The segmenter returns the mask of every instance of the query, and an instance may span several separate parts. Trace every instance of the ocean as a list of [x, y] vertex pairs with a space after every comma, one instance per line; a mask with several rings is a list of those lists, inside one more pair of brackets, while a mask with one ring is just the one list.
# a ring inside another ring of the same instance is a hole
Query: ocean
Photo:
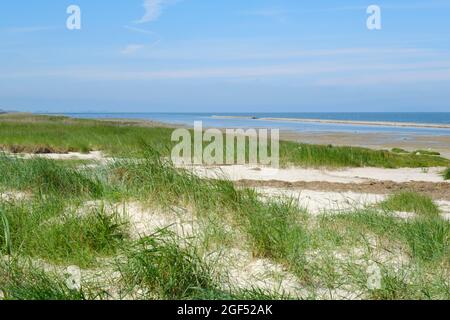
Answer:
[[[64, 115], [76, 118], [105, 119], [120, 118], [146, 120], [153, 120], [170, 124], [177, 124], [193, 126], [194, 121], [202, 121], [205, 127], [232, 128], [278, 128], [281, 130], [286, 130], [300, 132], [322, 132], [373, 133], [390, 133], [407, 134], [430, 135], [443, 135], [450, 136], [450, 128], [424, 128], [410, 126], [400, 127], [377, 125], [330, 123], [300, 122], [284, 121], [280, 119], [310, 119], [348, 121], [391, 122], [398, 122], [423, 124], [450, 125], [450, 112], [440, 113], [359, 113], [354, 113], [61, 113]], [[276, 118], [281, 120], [255, 120], [250, 118], [262, 119], [260, 118]], [[242, 118], [223, 118], [221, 117], [234, 116]]]

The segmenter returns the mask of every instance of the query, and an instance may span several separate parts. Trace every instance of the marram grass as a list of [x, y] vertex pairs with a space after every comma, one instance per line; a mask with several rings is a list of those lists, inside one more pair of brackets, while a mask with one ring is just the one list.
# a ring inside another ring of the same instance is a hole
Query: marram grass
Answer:
[[49, 197], [45, 199], [34, 199], [29, 202], [13, 203], [0, 203], [0, 211], [9, 223], [9, 237], [0, 237], [0, 253], [20, 255], [43, 259], [55, 264], [67, 265], [74, 264], [84, 267], [95, 265], [98, 257], [107, 257], [116, 254], [121, 245], [127, 240], [128, 236], [125, 221], [116, 213], [107, 213], [101, 208], [88, 211], [81, 216], [76, 213], [76, 209], [66, 205], [64, 200], [53, 197]]
[[19, 262], [19, 259], [11, 258], [5, 261], [0, 261], [0, 292], [5, 300], [78, 300], [95, 299], [99, 297], [90, 294], [92, 293], [81, 289], [77, 290], [68, 288], [63, 277], [57, 273], [45, 271], [39, 267], [30, 262]]
[[[203, 180], [189, 171], [176, 169], [161, 153], [152, 149], [152, 145], [147, 145], [147, 151], [139, 154], [139, 159], [120, 160], [105, 167], [87, 169], [74, 165], [68, 166], [58, 161], [14, 158], [3, 156], [0, 161], [6, 175], [0, 177], [0, 185], [4, 188], [29, 192], [30, 197], [19, 201], [1, 201], [0, 209], [0, 250], [2, 255], [26, 257], [34, 260], [42, 259], [48, 263], [62, 268], [74, 264], [84, 268], [102, 268], [102, 259], [117, 261], [122, 286], [129, 290], [142, 289], [142, 298], [171, 299], [278, 299], [290, 297], [256, 288], [225, 290], [223, 284], [225, 280], [205, 256], [205, 248], [197, 248], [199, 241], [187, 241], [169, 233], [156, 233], [136, 241], [129, 238], [127, 224], [117, 212], [108, 212], [100, 205], [87, 211], [84, 205], [87, 201], [110, 199], [113, 192], [115, 199], [130, 201], [138, 200], [150, 206], [157, 205], [167, 209], [179, 207], [192, 209], [199, 219], [208, 219], [213, 215], [232, 223], [233, 228], [242, 236], [239, 240], [255, 259], [266, 259], [297, 278], [303, 289], [311, 290], [311, 297], [322, 289], [337, 290], [344, 285], [363, 292], [363, 297], [374, 299], [413, 299], [448, 298], [445, 274], [448, 270], [449, 244], [449, 222], [440, 217], [431, 199], [415, 194], [394, 195], [381, 205], [385, 210], [374, 208], [308, 219], [295, 200], [262, 201], [254, 190], [236, 188], [230, 181]], [[88, 299], [100, 296], [100, 292], [69, 291], [58, 275], [12, 265], [0, 267], [0, 286], [7, 299]], [[400, 248], [409, 260], [399, 271], [382, 264], [382, 289], [374, 291], [367, 290], [365, 266], [352, 261], [339, 262], [337, 257], [349, 251], [353, 252], [367, 248], [370, 237], [375, 237], [383, 246]], [[406, 220], [397, 219], [389, 212], [398, 210], [415, 212], [417, 218]]]
[[104, 190], [99, 177], [92, 172], [85, 171], [78, 169], [66, 166], [59, 162], [42, 158], [24, 159], [10, 156], [0, 153], [0, 184], [11, 189], [32, 191], [36, 193], [55, 194], [68, 197], [84, 195], [95, 197], [101, 196]]
[[450, 180], [450, 168], [447, 168], [444, 172], [444, 174], [443, 175], [445, 180]]
[[[86, 152], [94, 150], [100, 150], [114, 156], [137, 156], [142, 149], [142, 145], [150, 145], [153, 149], [160, 150], [165, 157], [170, 155], [170, 151], [174, 144], [171, 140], [172, 128], [153, 127], [144, 122], [122, 121], [104, 121], [80, 119], [73, 119], [65, 117], [26, 115], [22, 114], [0, 115], [0, 150], [18, 153], [22, 152], [37, 153], [55, 152], [62, 153], [71, 151]], [[403, 154], [381, 150], [373, 150], [365, 148], [302, 144], [294, 142], [280, 141], [280, 164], [285, 165], [292, 165], [318, 167], [361, 167], [365, 166], [393, 168], [406, 167], [419, 167], [448, 166], [450, 161], [438, 156], [431, 156], [429, 151], [422, 154], [411, 153]]]
[[382, 208], [387, 211], [394, 211], [409, 212], [421, 215], [427, 216], [436, 217], [440, 215], [440, 211], [438, 207], [430, 197], [426, 195], [421, 194], [414, 192], [404, 191], [406, 192], [402, 192], [390, 195], [386, 200], [381, 203]]

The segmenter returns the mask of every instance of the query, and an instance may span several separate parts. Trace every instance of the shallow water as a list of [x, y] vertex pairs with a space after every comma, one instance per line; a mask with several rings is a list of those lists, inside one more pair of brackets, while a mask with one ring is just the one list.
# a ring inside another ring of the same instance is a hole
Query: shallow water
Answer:
[[265, 118], [293, 118], [360, 121], [391, 122], [426, 123], [435, 124], [450, 124], [450, 112], [448, 113], [250, 113], [233, 114], [221, 113], [65, 113], [64, 115], [77, 118], [106, 119], [118, 118], [154, 120], [166, 123], [193, 126], [194, 121], [203, 121], [203, 127], [234, 128], [276, 128], [299, 132], [335, 132], [358, 133], [390, 133], [420, 135], [439, 135], [450, 136], [450, 129], [444, 128], [428, 128], [406, 127], [378, 126], [355, 124], [343, 124], [298, 122], [255, 120], [249, 118], [235, 119], [214, 118], [213, 115], [222, 116], [235, 116]]

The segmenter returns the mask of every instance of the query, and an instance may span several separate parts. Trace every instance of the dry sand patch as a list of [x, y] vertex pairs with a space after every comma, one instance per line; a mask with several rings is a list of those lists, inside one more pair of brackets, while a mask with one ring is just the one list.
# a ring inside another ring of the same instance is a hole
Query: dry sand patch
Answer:
[[[374, 181], [387, 181], [399, 183], [414, 182], [429, 182], [438, 183], [445, 182], [443, 178], [442, 173], [445, 168], [429, 168], [425, 169], [419, 168], [406, 168], [392, 169], [365, 167], [363, 168], [351, 168], [337, 169], [333, 170], [324, 168], [320, 169], [310, 168], [289, 168], [277, 169], [265, 167], [259, 167], [244, 165], [230, 165], [232, 166], [200, 167], [193, 167], [194, 173], [204, 178], [222, 178], [234, 181], [246, 180], [269, 181], [273, 180], [287, 182], [319, 182], [342, 183], [362, 183]], [[450, 189], [450, 182], [448, 182]]]
[[149, 236], [161, 229], [168, 229], [183, 238], [191, 237], [201, 230], [198, 222], [192, 211], [184, 208], [173, 208], [164, 210], [156, 207], [149, 207], [137, 202], [113, 203], [109, 203], [102, 201], [88, 201], [76, 211], [81, 215], [93, 210], [103, 207], [107, 213], [117, 213], [126, 219], [129, 223], [129, 229], [132, 239], [138, 239], [141, 237]]
[[377, 194], [388, 194], [405, 191], [409, 191], [416, 192], [428, 195], [436, 200], [450, 200], [450, 187], [448, 183], [413, 182], [402, 183], [398, 183], [387, 181], [376, 181], [358, 184], [356, 183], [341, 183], [319, 182], [305, 182], [301, 181], [293, 182], [287, 182], [274, 180], [270, 181], [244, 180], [234, 182], [237, 187], [261, 188], [266, 187], [291, 189], [308, 190], [334, 192], [349, 192]]
[[312, 215], [316, 215], [324, 213], [329, 213], [360, 209], [377, 203], [382, 201], [387, 197], [383, 195], [365, 193], [345, 192], [333, 192], [291, 189], [286, 189], [263, 187], [256, 190], [266, 197], [277, 198], [277, 197], [286, 198], [291, 198], [297, 200], [299, 206], [308, 210]]
[[0, 200], [8, 202], [19, 201], [21, 201], [27, 199], [30, 195], [24, 192], [16, 191], [0, 191]]

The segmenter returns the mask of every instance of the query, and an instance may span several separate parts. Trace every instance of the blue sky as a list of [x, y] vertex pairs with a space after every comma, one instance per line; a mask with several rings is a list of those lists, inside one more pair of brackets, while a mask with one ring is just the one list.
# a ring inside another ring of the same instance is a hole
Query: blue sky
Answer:
[[[450, 0], [354, 0], [342, 1], [320, 0], [313, 1], [283, 0], [65, 0], [3, 1], [0, 5], [0, 109], [54, 112], [279, 112], [450, 111]], [[366, 28], [367, 7], [372, 4], [380, 5], [382, 12], [382, 30], [371, 31]], [[82, 10], [82, 30], [66, 30], [67, 6], [77, 4]]]

